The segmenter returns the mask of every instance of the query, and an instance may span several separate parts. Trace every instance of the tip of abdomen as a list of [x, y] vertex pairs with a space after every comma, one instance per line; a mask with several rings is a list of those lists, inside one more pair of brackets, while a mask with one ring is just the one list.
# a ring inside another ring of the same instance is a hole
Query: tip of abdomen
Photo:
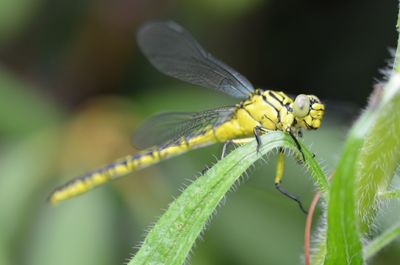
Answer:
[[58, 204], [60, 202], [79, 195], [84, 193], [106, 182], [110, 179], [106, 174], [98, 173], [94, 173], [77, 179], [75, 179], [60, 187], [53, 191], [48, 198], [48, 202], [54, 205]]

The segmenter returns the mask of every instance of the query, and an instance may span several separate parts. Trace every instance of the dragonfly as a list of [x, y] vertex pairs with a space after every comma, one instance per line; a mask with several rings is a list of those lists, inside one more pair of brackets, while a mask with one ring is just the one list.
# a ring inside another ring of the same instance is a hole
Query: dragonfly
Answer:
[[[305, 160], [298, 141], [296, 137], [301, 137], [303, 130], [315, 130], [320, 128], [325, 108], [317, 96], [303, 94], [297, 95], [294, 99], [281, 91], [255, 89], [251, 83], [242, 75], [232, 68], [214, 57], [201, 46], [188, 31], [178, 24], [172, 21], [155, 21], [144, 24], [137, 33], [138, 46], [150, 63], [158, 70], [164, 74], [198, 86], [215, 89], [241, 100], [237, 105], [216, 108], [200, 112], [171, 112], [159, 113], [145, 121], [135, 132], [133, 136], [133, 144], [142, 151], [138, 153], [127, 156], [103, 167], [73, 179], [55, 190], [50, 194], [49, 201], [55, 204], [86, 192], [109, 181], [155, 164], [161, 161], [194, 149], [217, 143], [224, 143], [222, 153], [224, 157], [229, 144], [243, 144], [256, 139], [258, 148], [262, 143], [260, 136], [265, 133], [278, 130], [288, 133], [293, 139]], [[284, 151], [280, 149], [276, 168], [275, 187], [282, 193], [297, 202], [302, 210], [306, 211], [296, 196], [284, 190], [280, 185], [283, 174], [284, 164]]]

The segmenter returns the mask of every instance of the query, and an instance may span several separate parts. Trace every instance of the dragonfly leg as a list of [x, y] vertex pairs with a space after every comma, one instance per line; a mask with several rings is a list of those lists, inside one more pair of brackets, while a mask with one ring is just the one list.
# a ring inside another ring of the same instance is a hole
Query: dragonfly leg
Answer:
[[278, 153], [278, 159], [276, 169], [275, 182], [275, 186], [278, 191], [289, 198], [293, 200], [298, 204], [300, 208], [303, 213], [307, 214], [307, 212], [303, 206], [302, 202], [301, 202], [297, 196], [290, 193], [284, 190], [281, 186], [281, 181], [283, 176], [284, 164], [284, 156], [283, 149], [280, 149]]
[[257, 153], [259, 153], [259, 150], [262, 144], [261, 137], [260, 139], [261, 133], [261, 132], [265, 132], [262, 127], [258, 126], [256, 126], [255, 128], [254, 126], [253, 133], [257, 143]]
[[222, 149], [221, 158], [222, 159], [224, 158], [227, 152], [228, 147], [232, 144], [233, 144], [233, 141], [231, 140], [229, 140], [225, 142]]
[[[221, 154], [221, 159], [222, 159], [226, 156], [229, 146], [234, 144], [241, 145], [245, 144], [253, 140], [253, 138], [244, 138], [242, 139], [237, 139], [229, 140], [225, 142], [224, 143]], [[203, 174], [205, 174], [210, 168], [209, 166], [205, 166], [205, 168], [200, 172]]]
[[239, 139], [235, 139], [229, 140], [225, 142], [223, 147], [222, 150], [221, 159], [224, 158], [227, 153], [228, 147], [233, 144], [239, 145], [243, 145], [248, 143], [252, 141], [254, 139], [252, 138], [241, 138]]
[[305, 156], [300, 145], [300, 144], [297, 139], [291, 131], [288, 131], [289, 134], [295, 143], [297, 147], [297, 148], [301, 154], [302, 156], [303, 162], [305, 162]]

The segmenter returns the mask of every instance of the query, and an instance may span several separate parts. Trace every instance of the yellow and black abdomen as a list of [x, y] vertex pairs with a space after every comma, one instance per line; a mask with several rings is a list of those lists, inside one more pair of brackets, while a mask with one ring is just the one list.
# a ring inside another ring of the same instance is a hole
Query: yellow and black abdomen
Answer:
[[148, 164], [154, 163], [159, 160], [156, 152], [148, 152], [142, 154], [132, 155], [117, 161], [97, 170], [94, 171], [73, 179], [51, 193], [49, 200], [52, 204], [56, 204], [64, 200], [77, 196], [120, 176], [125, 175]]
[[176, 141], [167, 145], [152, 148], [135, 155], [131, 155], [119, 160], [104, 167], [71, 180], [64, 185], [58, 188], [50, 195], [49, 200], [52, 204], [56, 204], [62, 201], [79, 195], [86, 192], [111, 180], [128, 174], [134, 171], [147, 167], [174, 156], [184, 153], [189, 150], [212, 144], [220, 141], [216, 136], [216, 129], [217, 129], [225, 124], [221, 124], [220, 126], [206, 130], [200, 134], [181, 138]]

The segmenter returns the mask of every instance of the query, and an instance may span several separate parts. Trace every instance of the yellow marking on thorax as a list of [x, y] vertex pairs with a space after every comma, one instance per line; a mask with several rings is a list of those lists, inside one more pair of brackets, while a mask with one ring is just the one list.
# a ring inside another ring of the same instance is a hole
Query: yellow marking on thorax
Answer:
[[244, 137], [253, 135], [253, 129], [256, 127], [261, 125], [260, 122], [253, 118], [249, 111], [247, 110], [243, 107], [242, 108], [238, 107], [235, 112], [234, 117], [231, 122], [232, 122], [231, 127], [235, 128], [239, 128], [239, 129], [236, 133]]
[[246, 101], [244, 102], [243, 106], [250, 114], [253, 118], [257, 121], [265, 128], [271, 130], [275, 130], [277, 122], [278, 122], [278, 111], [281, 110], [275, 108], [269, 104], [263, 99], [261, 95], [254, 95]]
[[[244, 108], [249, 112], [252, 117], [256, 120], [265, 128], [269, 130], [276, 130], [281, 128], [280, 121], [281, 111], [284, 116], [287, 112], [285, 107], [278, 101], [269, 95], [270, 91], [266, 90], [261, 94], [255, 94], [243, 103]], [[276, 97], [283, 102], [288, 98], [287, 96], [282, 93], [275, 93]]]
[[293, 113], [289, 112], [288, 111], [286, 108], [282, 108], [281, 112], [280, 113], [280, 117], [281, 121], [280, 122], [278, 125], [278, 129], [284, 131], [285, 131], [291, 127], [293, 127], [292, 126], [294, 122], [295, 117], [294, 117]]
[[238, 105], [231, 120], [226, 122], [215, 129], [215, 135], [220, 142], [224, 142], [230, 139], [252, 137], [253, 135], [253, 131], [256, 126], [260, 126], [268, 130], [282, 130], [286, 128], [285, 124], [293, 124], [293, 115], [289, 114], [286, 107], [282, 104], [292, 104], [292, 99], [282, 92], [271, 91], [278, 100], [277, 100], [269, 95], [268, 89], [261, 94], [254, 94], [249, 98]]

